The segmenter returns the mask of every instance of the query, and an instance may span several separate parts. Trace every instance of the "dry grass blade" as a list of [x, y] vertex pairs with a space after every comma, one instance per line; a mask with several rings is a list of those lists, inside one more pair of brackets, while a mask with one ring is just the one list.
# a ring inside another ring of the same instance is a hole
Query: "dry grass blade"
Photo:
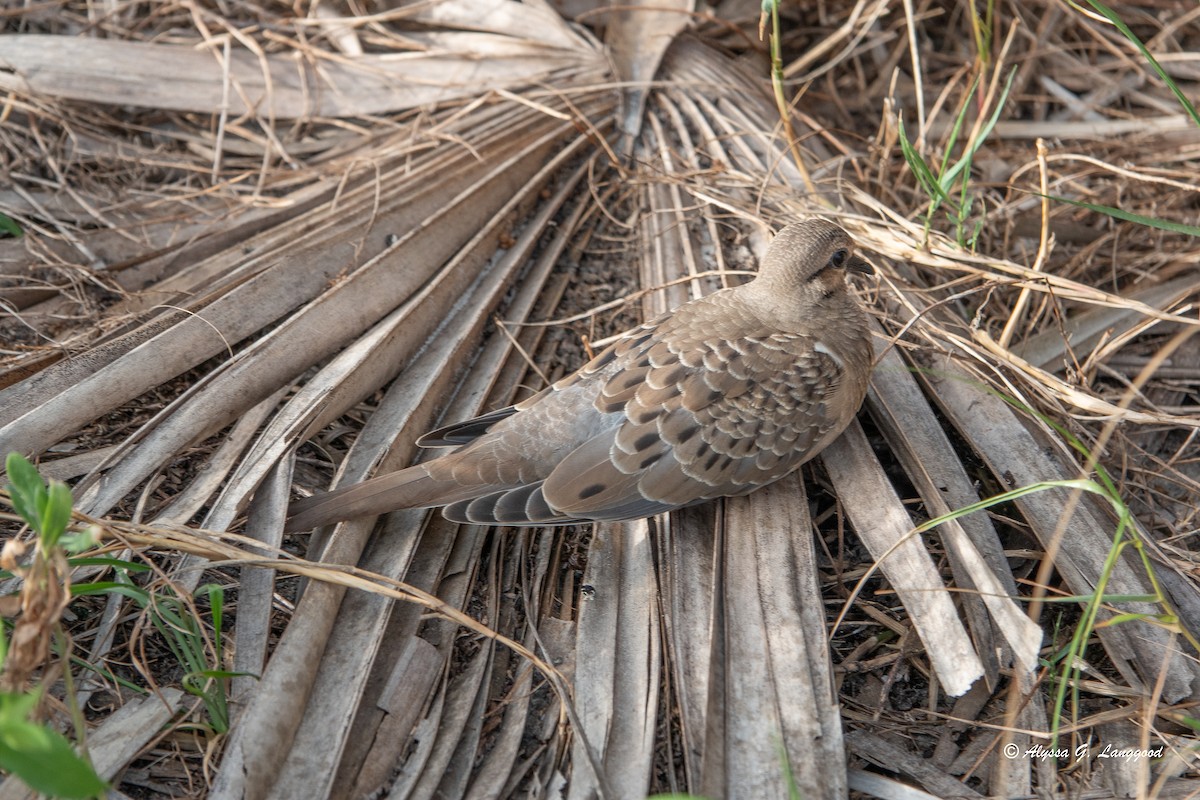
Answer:
[[[1060, 330], [1048, 330], [1026, 339], [1016, 353], [1027, 362], [1043, 369], [1060, 369], [1065, 363], [1064, 356], [1068, 354], [1075, 363], [1089, 359], [1096, 346], [1101, 342], [1130, 333], [1143, 331], [1144, 317], [1134, 309], [1127, 307], [1094, 308], [1067, 319]], [[1200, 292], [1200, 278], [1182, 277], [1170, 282], [1151, 287], [1133, 295], [1131, 299], [1167, 312], [1188, 298]]]

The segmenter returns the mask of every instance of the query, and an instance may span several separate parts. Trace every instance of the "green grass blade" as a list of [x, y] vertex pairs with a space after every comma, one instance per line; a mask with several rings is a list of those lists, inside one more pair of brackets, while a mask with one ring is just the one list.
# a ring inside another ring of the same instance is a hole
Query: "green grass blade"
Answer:
[[[1153, 595], [1106, 595], [1099, 598], [1100, 602], [1105, 603], [1130, 602], [1139, 602], [1154, 603], [1160, 599]], [[1090, 602], [1094, 599], [1094, 595], [1069, 595], [1043, 598], [1044, 603], [1065, 603], [1069, 604]]]
[[1010, 72], [1001, 96], [992, 114], [964, 155], [942, 178], [946, 186], [952, 186], [960, 174], [969, 169], [975, 155], [991, 134], [1001, 115], [1006, 104], [1017, 71], [1015, 66]]
[[926, 193], [932, 201], [936, 199], [942, 201], [948, 199], [937, 178], [933, 175], [924, 159], [912, 146], [907, 137], [902, 117], [899, 121], [899, 141], [903, 155], [911, 170]]
[[53, 547], [57, 545], [60, 539], [65, 532], [71, 518], [72, 500], [70, 489], [60, 481], [52, 480], [49, 484], [41, 520], [41, 536], [46, 547]]
[[151, 567], [142, 563], [110, 557], [89, 556], [87, 557], [77, 557], [68, 559], [68, 564], [71, 568], [90, 566], [105, 566], [124, 571], [141, 573], [150, 571]]
[[929, 531], [947, 521], [954, 520], [974, 512], [984, 510], [998, 504], [1018, 499], [1027, 495], [1053, 488], [1076, 489], [1104, 495], [1103, 489], [1095, 481], [1084, 479], [1066, 479], [1060, 480], [1044, 481], [1017, 488], [976, 502], [930, 520], [917, 527], [916, 532]]
[[72, 596], [88, 596], [102, 594], [114, 594], [123, 596], [133, 600], [143, 607], [149, 602], [149, 596], [146, 590], [128, 583], [118, 582], [99, 581], [85, 584], [72, 584], [71, 589]]
[[1043, 195], [1037, 192], [1032, 193], [1059, 202], [1090, 210], [1125, 221], [1131, 222], [1166, 231], [1193, 236], [1200, 237], [1200, 227], [1144, 216], [1116, 208], [1084, 202], [1053, 195]]
[[211, 583], [201, 587], [201, 591], [207, 594], [209, 601], [214, 634], [213, 645], [219, 659], [223, 650], [222, 641], [224, 588], [217, 584]]
[[1176, 84], [1142, 42], [1116, 13], [1098, 0], [1086, 0], [1090, 5], [1109, 20], [1121, 33], [1128, 40], [1133, 43], [1175, 96], [1196, 125], [1200, 127], [1200, 114], [1183, 91]]
[[[970, 99], [978, 85], [980, 76], [976, 75], [969, 89], [962, 107], [956, 119], [946, 144], [940, 171], [941, 175], [945, 176], [949, 165], [949, 159], [965, 121], [970, 105]], [[948, 191], [950, 185], [943, 183], [943, 188]]]
[[119, 685], [132, 692], [141, 695], [149, 695], [150, 691], [144, 687], [138, 685], [98, 665], [93, 664], [78, 656], [73, 655], [70, 662], [79, 668], [97, 674], [107, 681]]

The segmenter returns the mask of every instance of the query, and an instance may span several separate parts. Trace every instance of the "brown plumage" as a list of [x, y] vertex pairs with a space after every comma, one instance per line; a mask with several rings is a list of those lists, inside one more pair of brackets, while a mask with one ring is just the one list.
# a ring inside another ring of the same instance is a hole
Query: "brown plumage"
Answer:
[[336, 521], [406, 508], [445, 506], [442, 513], [451, 520], [478, 524], [545, 525], [640, 518], [719, 497], [745, 494], [789, 474], [824, 448], [854, 417], [866, 393], [872, 355], [866, 317], [846, 288], [845, 270], [869, 272], [870, 267], [853, 256], [853, 242], [841, 228], [820, 219], [787, 226], [772, 242], [755, 280], [690, 302], [631, 331], [571, 375], [521, 403], [427, 434], [417, 442], [426, 447], [461, 446], [452, 452], [419, 465], [293, 503], [286, 530], [305, 530]]

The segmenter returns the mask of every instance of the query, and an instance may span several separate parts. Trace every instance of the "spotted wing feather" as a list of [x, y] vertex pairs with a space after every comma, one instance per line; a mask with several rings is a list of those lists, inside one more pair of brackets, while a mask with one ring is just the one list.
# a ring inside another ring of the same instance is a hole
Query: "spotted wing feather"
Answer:
[[830, 410], [857, 406], [840, 401], [839, 394], [845, 390], [841, 365], [811, 336], [748, 329], [714, 332], [685, 318], [683, 331], [666, 327], [622, 355], [620, 371], [603, 384], [595, 402], [597, 409], [621, 411], [622, 422], [610, 433], [597, 436], [568, 455], [547, 479], [541, 490], [548, 504], [565, 515], [603, 519], [620, 519], [644, 516], [719, 496], [743, 494], [784, 476], [817, 453], [849, 419]]

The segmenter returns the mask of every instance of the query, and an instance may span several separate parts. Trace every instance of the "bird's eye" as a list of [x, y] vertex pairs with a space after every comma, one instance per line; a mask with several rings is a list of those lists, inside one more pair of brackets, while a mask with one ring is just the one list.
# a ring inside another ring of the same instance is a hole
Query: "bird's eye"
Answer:
[[848, 251], [845, 249], [836, 250], [831, 257], [829, 263], [836, 268], [841, 268], [848, 258]]

